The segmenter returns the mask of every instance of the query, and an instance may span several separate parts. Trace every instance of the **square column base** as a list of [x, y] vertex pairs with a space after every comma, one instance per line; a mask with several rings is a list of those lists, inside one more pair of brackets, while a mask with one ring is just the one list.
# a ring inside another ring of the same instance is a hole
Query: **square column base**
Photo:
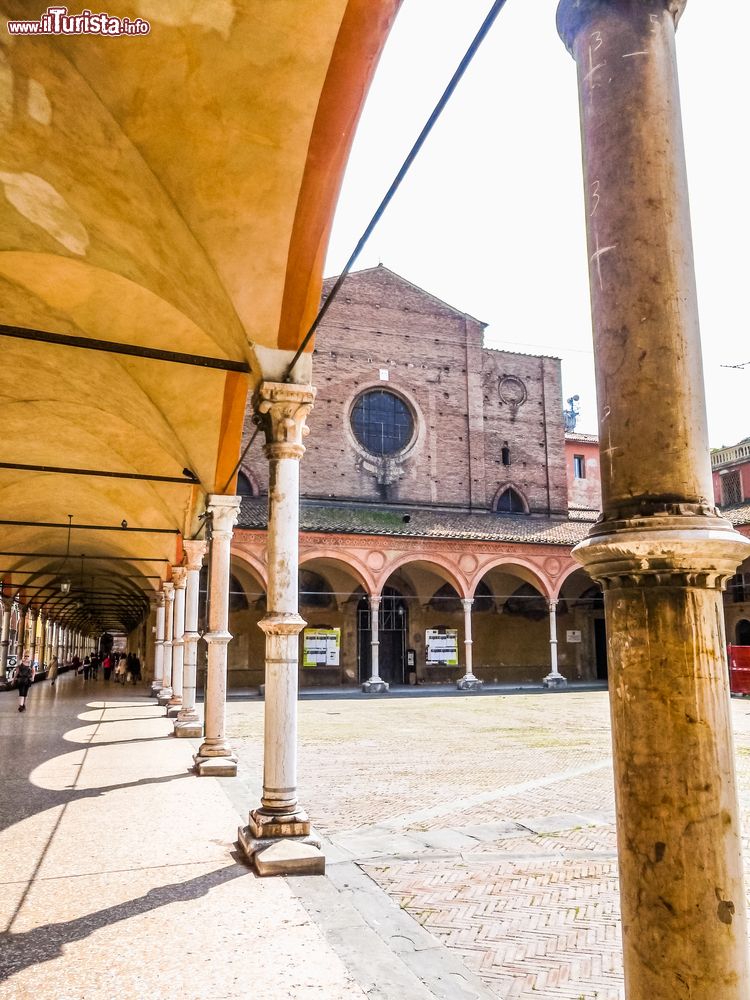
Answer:
[[254, 869], [259, 876], [291, 875], [325, 875], [325, 857], [319, 848], [319, 842], [310, 837], [280, 838], [256, 838], [251, 835], [249, 827], [239, 828], [238, 835], [239, 845], [252, 864]]
[[180, 705], [172, 705], [168, 703], [166, 706], [166, 716], [169, 718], [177, 718], [181, 709]]
[[225, 757], [217, 756], [208, 757], [197, 754], [194, 757], [194, 770], [197, 776], [236, 776], [238, 769], [238, 758], [234, 754]]
[[180, 738], [192, 738], [197, 739], [203, 737], [203, 728], [202, 723], [198, 720], [182, 720], [176, 719], [174, 723], [174, 736]]
[[550, 673], [543, 680], [543, 686], [547, 688], [558, 689], [567, 687], [567, 679], [560, 674]]
[[362, 692], [368, 694], [374, 694], [387, 693], [389, 690], [389, 684], [379, 679], [375, 680], [370, 679], [362, 684], [361, 687]]
[[457, 690], [467, 692], [475, 692], [481, 690], [484, 683], [473, 675], [466, 675], [456, 682]]
[[167, 706], [169, 702], [172, 697], [172, 690], [169, 688], [162, 688], [157, 694], [157, 701], [160, 706], [163, 707]]

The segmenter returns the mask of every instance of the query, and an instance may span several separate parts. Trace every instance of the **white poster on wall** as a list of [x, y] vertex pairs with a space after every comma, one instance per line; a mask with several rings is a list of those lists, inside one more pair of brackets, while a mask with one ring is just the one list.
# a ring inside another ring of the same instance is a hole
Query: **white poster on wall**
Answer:
[[303, 667], [310, 668], [325, 666], [339, 666], [340, 646], [340, 628], [325, 629], [319, 628], [305, 628], [303, 642], [304, 642]]
[[430, 664], [440, 664], [448, 666], [458, 666], [458, 629], [426, 629], [425, 636], [426, 662]]
[[582, 641], [582, 634], [580, 630], [567, 630], [566, 637], [567, 643], [572, 644], [580, 644]]

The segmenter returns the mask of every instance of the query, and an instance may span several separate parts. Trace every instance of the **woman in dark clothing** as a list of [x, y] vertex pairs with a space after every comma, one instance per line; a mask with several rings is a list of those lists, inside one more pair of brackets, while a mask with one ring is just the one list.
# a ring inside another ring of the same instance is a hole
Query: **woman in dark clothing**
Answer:
[[19, 699], [18, 711], [22, 713], [26, 711], [26, 701], [30, 687], [33, 682], [35, 674], [35, 670], [30, 658], [30, 654], [28, 652], [23, 655], [22, 663], [18, 666], [16, 673], [16, 682]]

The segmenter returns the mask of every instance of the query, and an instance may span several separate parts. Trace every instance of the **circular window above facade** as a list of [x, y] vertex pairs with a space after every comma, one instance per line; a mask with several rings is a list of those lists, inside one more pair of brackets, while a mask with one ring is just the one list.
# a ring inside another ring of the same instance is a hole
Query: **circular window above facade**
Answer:
[[373, 455], [382, 456], [394, 455], [404, 449], [412, 439], [414, 431], [414, 422], [412, 414], [406, 403], [398, 396], [390, 391], [375, 389], [366, 392], [357, 399], [351, 412], [351, 424], [353, 432], [360, 445]]

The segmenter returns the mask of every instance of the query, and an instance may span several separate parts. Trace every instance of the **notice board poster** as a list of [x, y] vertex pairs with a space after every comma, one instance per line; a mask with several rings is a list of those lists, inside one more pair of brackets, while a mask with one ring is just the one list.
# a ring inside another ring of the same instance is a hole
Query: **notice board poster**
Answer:
[[303, 655], [303, 668], [311, 668], [329, 666], [339, 666], [341, 628], [305, 628], [303, 635], [304, 650]]
[[430, 664], [438, 664], [448, 666], [457, 666], [459, 662], [458, 657], [458, 629], [426, 629], [425, 636], [426, 662]]

